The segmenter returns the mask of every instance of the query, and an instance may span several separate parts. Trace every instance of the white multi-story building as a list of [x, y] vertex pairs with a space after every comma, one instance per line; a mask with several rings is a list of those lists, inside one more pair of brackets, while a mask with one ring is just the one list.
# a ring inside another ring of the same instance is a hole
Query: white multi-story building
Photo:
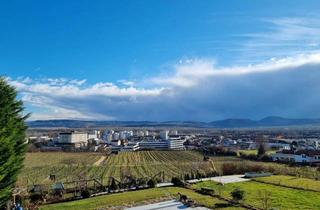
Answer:
[[119, 140], [119, 136], [120, 138], [119, 133], [116, 132], [112, 134], [112, 140]]
[[134, 135], [132, 130], [127, 132], [128, 137], [132, 137]]
[[155, 141], [143, 141], [139, 142], [139, 145], [140, 149], [145, 150], [143, 149], [150, 150], [167, 150], [168, 148], [168, 142], [166, 141], [161, 141], [157, 140]]
[[163, 131], [160, 131], [160, 139], [164, 140], [168, 140], [169, 138], [169, 131], [167, 130]]
[[139, 145], [140, 149], [160, 150], [184, 150], [185, 148], [184, 144], [185, 140], [186, 139], [174, 138], [174, 139], [162, 140], [147, 140], [139, 142]]
[[136, 151], [140, 149], [139, 144], [140, 143], [128, 143], [128, 144], [123, 147], [122, 147], [120, 151]]
[[125, 140], [127, 138], [127, 134], [126, 131], [120, 131], [119, 136], [120, 140]]
[[141, 137], [143, 137], [145, 133], [143, 131], [139, 130], [140, 131], [136, 131], [136, 136]]
[[112, 141], [113, 135], [110, 133], [106, 135], [104, 140], [108, 142], [109, 143]]
[[69, 144], [86, 143], [87, 143], [88, 138], [88, 134], [85, 132], [61, 132], [63, 133], [59, 133], [58, 142], [58, 143]]
[[88, 134], [88, 139], [95, 139], [100, 138], [100, 131], [96, 130], [92, 130], [94, 131], [89, 131]]
[[178, 131], [176, 130], [172, 130], [171, 133], [171, 135], [177, 136], [178, 135]]
[[176, 138], [170, 138], [168, 141], [168, 149], [173, 150], [184, 150], [185, 148], [184, 144], [185, 140], [186, 139]]

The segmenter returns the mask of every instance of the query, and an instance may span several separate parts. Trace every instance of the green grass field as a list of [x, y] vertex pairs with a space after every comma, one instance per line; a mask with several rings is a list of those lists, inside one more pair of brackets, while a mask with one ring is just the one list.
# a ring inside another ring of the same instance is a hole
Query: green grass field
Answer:
[[301, 178], [290, 176], [276, 175], [278, 176], [265, 177], [255, 178], [254, 180], [260, 181], [265, 183], [269, 183], [278, 185], [291, 187], [302, 188], [308, 190], [320, 191], [320, 181], [305, 178]]
[[[217, 199], [212, 197], [199, 194], [187, 189], [174, 187], [169, 187], [165, 188], [157, 188], [142, 190], [131, 192], [127, 192], [96, 197], [75, 201], [63, 203], [54, 204], [41, 206], [40, 210], [85, 210], [102, 209], [106, 209], [117, 206], [120, 207], [136, 205], [141, 205], [143, 204], [176, 198], [178, 197], [178, 192], [186, 195], [190, 198], [196, 201], [197, 204], [203, 205], [212, 208], [217, 204], [226, 204], [226, 202]], [[239, 210], [244, 209], [239, 207], [225, 207], [220, 210]]]
[[[245, 197], [243, 202], [254, 206], [258, 208], [262, 208], [262, 201], [261, 196], [264, 191], [270, 192], [271, 206], [282, 210], [296, 210], [294, 209], [315, 210], [320, 209], [320, 193], [308, 191], [291, 189], [292, 188], [281, 187], [268, 184], [260, 183], [252, 181], [247, 182], [235, 183], [229, 184], [225, 184], [222, 188], [221, 192], [222, 196], [227, 198], [231, 198], [230, 193], [234, 188], [239, 188], [245, 191]], [[220, 186], [216, 184], [218, 183], [208, 181], [196, 184], [193, 187], [196, 189], [200, 189], [203, 187], [207, 187], [213, 189], [217, 192]]]
[[56, 174], [56, 181], [71, 181], [77, 179], [78, 175], [83, 175], [89, 178], [103, 178], [103, 182], [107, 182], [109, 177], [114, 177], [119, 179], [122, 173], [129, 173], [136, 177], [151, 177], [164, 170], [166, 181], [170, 181], [173, 176], [179, 176], [192, 171], [190, 170], [198, 170], [204, 172], [212, 171], [212, 165], [208, 162], [203, 161], [203, 157], [199, 152], [185, 151], [140, 151], [138, 152], [124, 152], [117, 155], [110, 155], [100, 163], [97, 165], [93, 165], [104, 155], [97, 153], [67, 153], [61, 152], [27, 153], [23, 169], [18, 179], [17, 186], [24, 186], [32, 184], [44, 184], [50, 182], [47, 177], [51, 174]]

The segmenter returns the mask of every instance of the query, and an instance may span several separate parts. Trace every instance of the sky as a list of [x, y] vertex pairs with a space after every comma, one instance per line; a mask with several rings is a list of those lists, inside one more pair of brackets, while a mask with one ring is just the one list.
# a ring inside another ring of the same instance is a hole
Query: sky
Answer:
[[57, 1], [32, 0], [28, 1], [4, 0], [0, 2], [0, 74], [19, 91], [19, 97], [24, 103], [27, 113], [31, 113], [31, 120], [62, 119], [111, 120], [187, 121], [191, 120], [208, 122], [228, 118], [243, 118], [258, 119], [268, 116], [278, 116], [292, 118], [320, 118], [320, 84], [318, 80], [320, 73], [320, 2], [316, 0], [284, 0], [241, 0], [213, 1], [179, 0], [97, 1], [81, 0]]

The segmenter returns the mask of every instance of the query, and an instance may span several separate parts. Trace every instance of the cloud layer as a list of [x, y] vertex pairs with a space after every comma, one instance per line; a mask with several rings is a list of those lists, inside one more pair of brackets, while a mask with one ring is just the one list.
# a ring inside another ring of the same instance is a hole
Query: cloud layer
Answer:
[[[210, 121], [225, 118], [259, 118], [271, 115], [278, 115], [286, 117], [320, 117], [320, 99], [319, 95], [320, 87], [320, 54], [310, 54], [278, 59], [273, 59], [259, 64], [246, 66], [216, 67], [214, 60], [202, 59], [187, 60], [172, 66], [170, 75], [148, 78], [143, 81], [134, 82], [122, 80], [116, 84], [105, 82], [90, 84], [83, 80], [56, 78], [36, 80], [29, 78], [8, 79], [10, 83], [18, 89], [23, 100], [27, 106], [29, 111], [33, 112], [32, 119], [85, 119], [108, 120], [153, 120], [157, 121], [178, 120], [191, 120]], [[148, 84], [146, 86], [136, 84]]]
[[[226, 118], [251, 118], [256, 119], [271, 115], [295, 118], [299, 117], [314, 118], [320, 118], [320, 81], [320, 55], [319, 51], [320, 41], [320, 23], [319, 18], [279, 18], [277, 19], [265, 19], [263, 27], [270, 27], [261, 33], [242, 34], [242, 36], [248, 38], [238, 50], [240, 55], [233, 63], [238, 63], [238, 66], [218, 66], [216, 60], [200, 58], [181, 60], [169, 68], [167, 74], [141, 80], [129, 81], [124, 78], [114, 83], [103, 81], [95, 84], [91, 84], [85, 80], [58, 78], [37, 79], [33, 78], [8, 78], [8, 81], [18, 89], [21, 97], [27, 106], [27, 111], [33, 112], [32, 119], [67, 119], [118, 120], [150, 120], [154, 121], [185, 120], [211, 121]], [[267, 57], [273, 57], [271, 60], [260, 62]], [[248, 66], [248, 62], [255, 63]]]

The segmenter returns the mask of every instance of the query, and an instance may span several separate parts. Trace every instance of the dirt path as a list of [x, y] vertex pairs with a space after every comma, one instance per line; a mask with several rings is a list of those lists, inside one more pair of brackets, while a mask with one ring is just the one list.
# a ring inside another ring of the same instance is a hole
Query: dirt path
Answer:
[[94, 166], [100, 166], [100, 164], [104, 161], [106, 157], [105, 156], [101, 156], [103, 157], [100, 157], [100, 159], [96, 161], [93, 165]]

